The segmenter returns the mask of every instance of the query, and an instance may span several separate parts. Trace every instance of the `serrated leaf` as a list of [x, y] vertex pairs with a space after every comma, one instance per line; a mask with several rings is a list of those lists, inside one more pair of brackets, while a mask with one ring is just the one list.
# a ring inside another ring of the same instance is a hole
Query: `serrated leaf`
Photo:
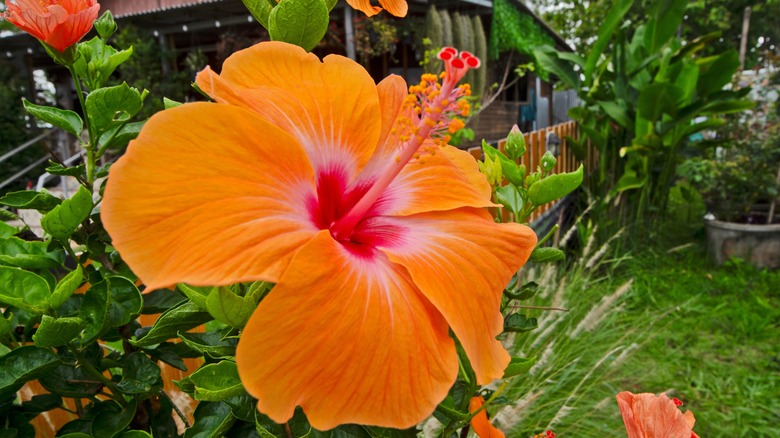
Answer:
[[538, 263], [546, 263], [564, 260], [565, 258], [565, 253], [561, 250], [557, 248], [544, 247], [540, 247], [534, 249], [529, 259], [530, 261]]
[[514, 313], [506, 316], [504, 323], [504, 332], [524, 332], [536, 329], [538, 325], [536, 318], [529, 318], [520, 313]]
[[0, 200], [0, 204], [13, 208], [20, 209], [32, 209], [41, 212], [47, 212], [54, 208], [62, 202], [62, 200], [52, 195], [44, 189], [39, 192], [29, 190], [6, 193]]
[[188, 378], [195, 388], [194, 397], [196, 400], [207, 401], [220, 401], [226, 398], [240, 395], [245, 392], [239, 376], [236, 363], [228, 360], [224, 360], [220, 362], [205, 365], [193, 373]]
[[92, 91], [87, 97], [85, 104], [94, 130], [101, 134], [108, 130], [113, 123], [125, 122], [139, 112], [143, 104], [143, 100], [140, 92], [136, 89], [131, 87], [125, 83], [121, 83], [123, 84], [111, 87], [102, 88]]
[[536, 205], [543, 205], [554, 200], [561, 198], [579, 187], [583, 179], [583, 166], [582, 165], [574, 172], [549, 175], [545, 178], [535, 182], [528, 188], [528, 198]]
[[152, 328], [143, 336], [131, 343], [137, 346], [148, 346], [160, 343], [169, 339], [177, 337], [178, 332], [188, 330], [203, 324], [214, 319], [211, 315], [190, 301], [186, 301], [181, 304], [163, 313], [154, 324]]
[[150, 394], [158, 391], [163, 385], [160, 368], [143, 353], [139, 352], [134, 352], [127, 356], [122, 363], [122, 378], [117, 387], [123, 392], [129, 394]]
[[506, 368], [504, 372], [503, 378], [507, 378], [515, 376], [526, 372], [532, 367], [536, 360], [536, 357], [529, 358], [511, 357], [510, 363]]
[[10, 353], [0, 357], [0, 393], [15, 392], [27, 381], [33, 380], [46, 373], [46, 371], [60, 363], [59, 357], [49, 349], [45, 349], [32, 346], [24, 346], [13, 349]]
[[47, 315], [44, 315], [36, 332], [32, 337], [36, 346], [44, 348], [49, 347], [57, 347], [65, 345], [77, 337], [80, 333], [85, 323], [78, 317], [66, 317], [54, 318]]
[[324, 36], [329, 24], [329, 10], [323, 0], [282, 0], [271, 10], [268, 21], [268, 29], [271, 39], [275, 41], [281, 41], [297, 45], [308, 51], [317, 46]]
[[75, 195], [71, 198], [64, 201], [59, 205], [54, 208], [41, 219], [41, 225], [44, 230], [52, 236], [63, 241], [68, 239], [79, 226], [83, 222], [88, 218], [93, 206], [92, 195], [87, 188], [80, 186]]
[[82, 267], [77, 265], [76, 269], [69, 273], [58, 282], [54, 290], [49, 298], [49, 303], [52, 308], [55, 309], [59, 308], [81, 285], [84, 279]]
[[54, 269], [61, 266], [65, 259], [64, 254], [61, 250], [49, 251], [49, 242], [28, 241], [15, 237], [8, 237], [0, 239], [0, 265], [5, 265], [18, 267], [26, 269]]
[[49, 286], [45, 279], [31, 272], [16, 268], [8, 267], [0, 267], [0, 303], [6, 304], [30, 311], [37, 314], [44, 313], [48, 306], [48, 298], [50, 293]]
[[36, 105], [23, 98], [23, 103], [24, 107], [28, 113], [40, 120], [62, 129], [76, 136], [80, 135], [83, 128], [83, 122], [80, 116], [73, 111], [52, 107], [42, 106]]

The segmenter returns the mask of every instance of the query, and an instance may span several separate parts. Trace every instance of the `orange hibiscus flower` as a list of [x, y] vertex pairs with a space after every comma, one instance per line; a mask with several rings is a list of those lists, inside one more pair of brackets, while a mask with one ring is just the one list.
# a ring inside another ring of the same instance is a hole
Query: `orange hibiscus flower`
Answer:
[[665, 394], [657, 395], [649, 393], [635, 394], [625, 391], [618, 394], [616, 398], [626, 427], [628, 438], [698, 438], [697, 434], [692, 431], [695, 421], [692, 411], [681, 412], [677, 407], [683, 403], [676, 399], [671, 399]]
[[22, 30], [61, 52], [81, 40], [90, 30], [99, 12], [100, 7], [96, 0], [15, 0], [6, 2], [7, 10], [4, 14], [4, 18]]
[[208, 68], [197, 76], [197, 85], [219, 103], [190, 103], [159, 113], [150, 119], [122, 158], [112, 167], [101, 215], [117, 249], [150, 290], [183, 282], [199, 285], [219, 285], [258, 280], [276, 282], [274, 289], [262, 300], [243, 331], [235, 359], [245, 388], [258, 399], [258, 409], [276, 422], [286, 422], [301, 405], [314, 428], [326, 430], [345, 422], [407, 428], [426, 418], [447, 393], [458, 373], [458, 360], [450, 329], [455, 333], [469, 357], [481, 385], [501, 376], [510, 358], [496, 338], [503, 326], [499, 310], [503, 287], [530, 255], [537, 238], [527, 226], [495, 223], [484, 207], [492, 205], [490, 188], [471, 156], [445, 144], [451, 114], [464, 109], [459, 100], [468, 89], [455, 83], [469, 68], [480, 64], [476, 58], [450, 50], [445, 53], [449, 74], [442, 85], [431, 74], [407, 96], [405, 81], [394, 75], [376, 85], [364, 69], [347, 58], [331, 55], [322, 60], [293, 45], [269, 41], [231, 55], [218, 75]]
[[384, 9], [391, 14], [397, 17], [406, 17], [408, 10], [408, 6], [405, 0], [378, 0], [381, 7], [372, 5], [370, 0], [347, 0], [347, 3], [352, 7], [363, 12], [370, 17], [376, 15]]
[[[476, 433], [479, 438], [504, 438], [505, 434], [499, 429], [492, 425], [487, 416], [487, 411], [483, 409], [472, 418], [470, 423], [471, 429]], [[472, 414], [483, 407], [485, 401], [483, 397], [471, 397], [469, 404], [469, 410]]]

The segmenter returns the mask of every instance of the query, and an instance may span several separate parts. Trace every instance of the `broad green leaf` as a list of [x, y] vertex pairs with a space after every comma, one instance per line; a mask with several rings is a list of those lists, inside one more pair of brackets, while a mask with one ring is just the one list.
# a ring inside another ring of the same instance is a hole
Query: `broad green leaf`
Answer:
[[178, 336], [182, 339], [184, 343], [192, 349], [202, 354], [207, 354], [213, 358], [223, 358], [235, 356], [235, 353], [238, 340], [234, 338], [224, 338], [221, 333], [214, 331], [210, 331], [205, 333], [179, 333]]
[[101, 88], [93, 91], [87, 96], [86, 105], [93, 128], [97, 132], [101, 134], [110, 128], [113, 123], [118, 122], [125, 122], [139, 112], [143, 104], [142, 94], [136, 89], [131, 87], [125, 83], [121, 83], [123, 84], [111, 87]]
[[245, 392], [240, 379], [235, 361], [224, 360], [220, 362], [205, 365], [193, 373], [188, 378], [195, 388], [194, 397], [196, 400], [207, 401], [220, 401], [226, 398], [240, 395]]
[[52, 195], [44, 189], [39, 192], [29, 190], [6, 193], [0, 200], [0, 204], [13, 208], [20, 209], [33, 209], [42, 212], [47, 212], [54, 208], [62, 202], [62, 200]]
[[492, 161], [498, 159], [501, 164], [502, 172], [505, 178], [511, 183], [516, 186], [522, 186], [523, 184], [524, 175], [519, 166], [494, 147], [483, 141], [482, 147], [485, 157], [489, 157]]
[[91, 430], [92, 437], [98, 437], [113, 438], [118, 436], [122, 436], [122, 432], [128, 427], [136, 415], [137, 406], [137, 402], [134, 398], [124, 408], [112, 401], [103, 402], [100, 406], [107, 406], [97, 412], [92, 423]]
[[48, 299], [50, 292], [48, 283], [41, 277], [31, 272], [11, 267], [0, 267], [0, 303], [17, 307], [27, 310], [34, 313], [44, 313], [48, 307]]
[[79, 315], [86, 323], [83, 336], [82, 345], [92, 342], [104, 334], [112, 327], [117, 327], [127, 324], [140, 313], [142, 306], [142, 296], [134, 284], [126, 278], [116, 276], [107, 278], [95, 284], [85, 293]]
[[206, 309], [215, 319], [232, 327], [242, 328], [247, 322], [254, 311], [257, 303], [239, 296], [234, 293], [227, 287], [220, 287], [213, 290], [206, 299]]
[[69, 273], [58, 282], [54, 290], [49, 298], [49, 303], [52, 309], [57, 309], [75, 292], [82, 283], [84, 279], [82, 267], [77, 265], [76, 269]]
[[534, 296], [537, 292], [539, 288], [538, 284], [534, 282], [529, 282], [524, 284], [518, 289], [512, 288], [512, 290], [505, 290], [504, 294], [508, 296], [509, 298], [517, 300], [525, 300], [529, 299]]
[[140, 430], [128, 430], [118, 435], [117, 434], [118, 438], [152, 438], [152, 435], [151, 435], [147, 432]]
[[701, 112], [707, 114], [728, 114], [741, 112], [755, 107], [755, 102], [748, 100], [726, 100], [724, 101], [715, 101], [707, 104], [702, 108]]
[[524, 332], [536, 329], [538, 325], [536, 318], [529, 318], [520, 313], [513, 313], [505, 316], [504, 327], [504, 332]]
[[122, 363], [122, 378], [117, 387], [123, 392], [129, 394], [150, 394], [160, 390], [163, 385], [160, 368], [142, 352], [134, 352], [125, 357]]
[[648, 10], [650, 18], [647, 23], [644, 38], [646, 50], [650, 53], [656, 53], [671, 38], [672, 38], [680, 25], [684, 15], [687, 2], [678, 0], [656, 0], [650, 3]]
[[0, 265], [14, 266], [27, 269], [54, 269], [60, 267], [64, 261], [64, 253], [60, 250], [49, 251], [49, 242], [32, 241], [28, 241], [15, 237], [8, 237], [0, 239]]
[[630, 115], [624, 101], [598, 101], [597, 103], [605, 113], [617, 123], [626, 129], [630, 129], [634, 124], [633, 118], [629, 116]]
[[504, 186], [497, 188], [495, 192], [495, 200], [509, 210], [516, 216], [517, 216], [523, 207], [523, 200], [519, 191], [512, 183]]
[[269, 30], [269, 19], [271, 12], [273, 8], [269, 0], [242, 0], [244, 4], [249, 11], [252, 15], [265, 29]]
[[506, 368], [504, 372], [503, 378], [507, 378], [519, 375], [528, 371], [536, 361], [536, 357], [529, 358], [511, 357], [510, 363]]
[[575, 72], [571, 64], [572, 59], [564, 59], [562, 52], [557, 52], [553, 47], [547, 46], [542, 47], [534, 50], [534, 56], [543, 69], [553, 74], [559, 78], [567, 88], [577, 90], [580, 85], [580, 78], [577, 72]]
[[23, 98], [23, 104], [28, 113], [41, 120], [66, 131], [76, 136], [80, 135], [83, 128], [83, 122], [80, 116], [75, 112], [54, 107], [40, 106], [34, 104]]
[[143, 306], [141, 314], [159, 314], [172, 308], [186, 300], [186, 297], [179, 292], [166, 289], [159, 289], [154, 291], [145, 293], [143, 295]]
[[62, 397], [56, 394], [42, 394], [33, 396], [30, 400], [22, 403], [22, 408], [25, 413], [33, 413], [35, 414], [52, 410], [62, 406]]
[[607, 15], [599, 28], [598, 37], [587, 57], [584, 70], [584, 74], [586, 78], [592, 78], [597, 64], [603, 52], [609, 45], [612, 39], [612, 36], [625, 15], [633, 4], [633, 0], [617, 0]]
[[13, 236], [19, 232], [17, 228], [2, 221], [0, 221], [0, 238], [5, 238]]
[[575, 190], [582, 183], [583, 177], [583, 166], [581, 165], [575, 172], [550, 175], [543, 179], [535, 182], [529, 187], [528, 192], [529, 199], [536, 205], [542, 205], [562, 197]]
[[106, 44], [98, 37], [94, 37], [93, 39], [79, 44], [79, 51], [81, 55], [76, 61], [74, 66], [80, 78], [87, 78], [89, 90], [95, 90], [100, 88], [116, 69], [120, 65], [126, 61], [133, 53], [133, 48], [131, 47], [125, 50], [118, 51], [111, 46]]
[[321, 41], [327, 30], [329, 23], [329, 11], [324, 0], [280, 0], [277, 6], [271, 10], [268, 21], [268, 29], [271, 39], [275, 41], [281, 41], [297, 45], [310, 52]]
[[133, 282], [126, 278], [117, 276], [105, 278], [104, 281], [108, 283], [111, 298], [110, 303], [110, 315], [109, 319], [111, 327], [118, 327], [127, 324], [140, 314], [143, 304], [143, 299], [140, 292]]
[[562, 250], [556, 248], [546, 247], [534, 248], [529, 260], [538, 263], [544, 263], [560, 261], [565, 259], [565, 255]]
[[684, 90], [675, 85], [667, 83], [654, 83], [643, 89], [640, 93], [638, 100], [638, 109], [639, 115], [651, 121], [658, 120], [662, 114], [668, 114], [673, 116], [677, 114], [679, 99], [684, 96]]
[[[231, 408], [232, 414], [239, 419], [253, 424], [255, 420], [256, 404], [256, 400], [246, 392], [244, 392], [238, 395], [221, 400]], [[254, 429], [254, 425], [252, 425], [252, 429]]]
[[209, 286], [205, 287], [191, 286], [183, 283], [177, 284], [177, 289], [185, 295], [188, 299], [194, 303], [199, 307], [204, 310], [208, 309], [207, 308], [206, 300], [213, 290], [218, 289], [215, 287], [211, 287]]
[[627, 170], [621, 177], [616, 185], [615, 189], [618, 193], [626, 190], [637, 189], [642, 187], [646, 182], [646, 178], [640, 178], [633, 170]]
[[139, 121], [141, 122], [128, 123], [123, 126], [118, 124], [107, 131], [102, 135], [99, 141], [99, 146], [114, 149], [123, 149], [129, 142], [137, 137], [145, 123], [145, 121]]
[[57, 365], [60, 361], [59, 357], [51, 350], [30, 346], [24, 346], [13, 349], [10, 353], [0, 357], [0, 393], [15, 392], [26, 382], [37, 378], [45, 373], [51, 368]]
[[59, 205], [54, 208], [41, 219], [41, 227], [52, 236], [63, 241], [67, 240], [79, 226], [83, 222], [88, 218], [93, 206], [92, 195], [87, 188], [80, 186], [79, 189], [73, 197], [64, 201]]
[[40, 324], [36, 332], [32, 337], [36, 346], [44, 348], [47, 347], [57, 347], [65, 345], [77, 337], [80, 333], [85, 323], [78, 317], [66, 317], [54, 318], [47, 315], [44, 315]]
[[222, 437], [231, 427], [236, 419], [232, 414], [229, 406], [223, 402], [200, 402], [194, 413], [195, 420], [194, 424], [184, 432], [183, 438], [215, 438]]
[[132, 344], [142, 347], [157, 344], [166, 340], [177, 337], [177, 333], [191, 329], [214, 319], [209, 313], [203, 310], [193, 302], [185, 301], [180, 305], [170, 309], [162, 314], [146, 334], [135, 341], [131, 341]]
[[89, 397], [96, 395], [103, 389], [103, 384], [95, 380], [93, 376], [84, 371], [82, 367], [75, 367], [71, 365], [58, 365], [45, 373], [39, 377], [39, 381], [44, 388], [49, 391], [60, 395], [64, 397], [72, 397], [76, 398]]
[[738, 53], [734, 50], [729, 50], [718, 55], [700, 59], [696, 61], [699, 67], [699, 76], [697, 84], [697, 92], [700, 97], [704, 97], [712, 93], [722, 90], [725, 85], [731, 82], [733, 76], [740, 65]]
[[[180, 102], [175, 101], [166, 97], [163, 97], [164, 110], [165, 109], [169, 109], [177, 107], [182, 105], [182, 103]], [[267, 0], [266, 3], [268, 3]]]
[[65, 167], [62, 165], [53, 161], [49, 160], [48, 162], [48, 166], [45, 170], [49, 173], [53, 175], [62, 176], [70, 176], [77, 177], [85, 174], [85, 164], [80, 164], [75, 166], [69, 167]]

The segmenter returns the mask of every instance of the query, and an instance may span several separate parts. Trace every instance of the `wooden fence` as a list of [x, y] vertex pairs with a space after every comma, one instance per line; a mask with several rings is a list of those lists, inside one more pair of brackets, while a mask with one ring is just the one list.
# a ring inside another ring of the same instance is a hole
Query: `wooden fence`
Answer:
[[[525, 164], [529, 172], [536, 170], [542, 157], [547, 150], [547, 139], [548, 133], [552, 132], [561, 140], [556, 157], [557, 161], [553, 173], [574, 172], [580, 164], [584, 164], [586, 173], [595, 167], [596, 157], [592, 148], [588, 146], [584, 163], [577, 159], [568, 144], [567, 137], [579, 140], [580, 134], [575, 121], [569, 121], [556, 125], [524, 134], [527, 148], [525, 153], [521, 159], [520, 163]], [[538, 208], [532, 215], [530, 220], [534, 221], [554, 206], [557, 201], [553, 201]], [[483, 155], [481, 147], [472, 147], [467, 150], [478, 160], [483, 160]], [[505, 139], [498, 141], [498, 148], [503, 150]]]

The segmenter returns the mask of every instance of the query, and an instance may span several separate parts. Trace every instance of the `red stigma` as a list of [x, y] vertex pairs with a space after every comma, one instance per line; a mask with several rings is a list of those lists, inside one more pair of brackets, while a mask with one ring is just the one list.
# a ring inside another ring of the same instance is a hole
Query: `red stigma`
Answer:
[[551, 430], [547, 430], [546, 433], [546, 437], [549, 438], [555, 438], [556, 435]]
[[676, 407], [677, 406], [682, 406], [683, 404], [683, 402], [678, 399], [676, 397], [672, 399], [672, 400]]

